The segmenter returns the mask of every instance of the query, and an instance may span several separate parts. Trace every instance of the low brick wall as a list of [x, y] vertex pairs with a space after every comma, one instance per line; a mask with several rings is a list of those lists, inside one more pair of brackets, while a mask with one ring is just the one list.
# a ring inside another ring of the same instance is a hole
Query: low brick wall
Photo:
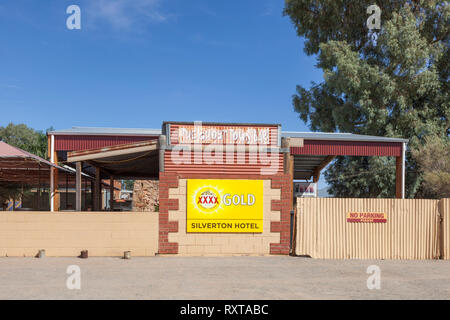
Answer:
[[35, 256], [41, 248], [46, 250], [46, 256], [78, 256], [82, 250], [89, 250], [89, 256], [123, 256], [124, 251], [131, 251], [131, 256], [154, 256], [158, 249], [158, 214], [146, 212], [138, 213], [81, 212], [67, 213], [35, 212], [1, 212], [0, 217], [0, 257]]

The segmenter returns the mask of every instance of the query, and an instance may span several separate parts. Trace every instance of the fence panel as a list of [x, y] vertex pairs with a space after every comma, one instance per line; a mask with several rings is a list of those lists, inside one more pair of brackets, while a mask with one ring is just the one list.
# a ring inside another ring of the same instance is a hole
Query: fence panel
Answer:
[[441, 224], [441, 229], [440, 231], [441, 235], [440, 240], [441, 238], [440, 246], [441, 244], [441, 257], [444, 259], [450, 259], [450, 198], [440, 200], [440, 212], [442, 221]]
[[[439, 257], [439, 213], [438, 208], [439, 200], [405, 199], [369, 199], [323, 198], [297, 198], [297, 228], [296, 255], [308, 255], [314, 258], [333, 259], [433, 259]], [[347, 222], [347, 212], [385, 212], [388, 220], [384, 223], [358, 222]]]

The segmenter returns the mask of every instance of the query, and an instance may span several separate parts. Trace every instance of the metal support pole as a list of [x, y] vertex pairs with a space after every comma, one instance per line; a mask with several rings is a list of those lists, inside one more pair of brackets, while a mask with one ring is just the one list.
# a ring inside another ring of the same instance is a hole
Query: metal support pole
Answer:
[[93, 210], [96, 211], [100, 211], [101, 209], [101, 183], [100, 168], [96, 167], [95, 170], [94, 193], [93, 191]]
[[86, 211], [87, 210], [86, 205], [86, 177], [84, 180], [82, 176], [82, 205], [83, 211]]
[[95, 203], [94, 205], [95, 199], [94, 201], [95, 197], [94, 195], [95, 185], [95, 181], [91, 180], [90, 183], [90, 195], [91, 197], [90, 202], [91, 210], [94, 211], [98, 211], [95, 208]]
[[37, 209], [39, 212], [40, 208], [40, 200], [41, 190], [40, 185], [41, 187], [40, 176], [41, 175], [40, 172], [41, 166], [39, 162], [38, 173], [38, 181], [37, 198]]
[[99, 188], [98, 186], [99, 190], [98, 197], [99, 209], [101, 212], [104, 208], [103, 203], [103, 192], [102, 185], [102, 181], [100, 178], [99, 183]]
[[67, 211], [68, 207], [68, 183], [69, 185], [68, 176], [68, 172], [65, 173], [66, 177], [66, 189], [65, 200], [66, 204], [65, 208]]
[[165, 168], [164, 167], [164, 155], [167, 143], [165, 135], [160, 135], [159, 138], [159, 170], [160, 172], [164, 172]]
[[405, 188], [406, 170], [406, 143], [403, 143], [402, 146], [402, 186], [401, 184], [402, 194], [401, 192], [402, 199], [405, 199]]
[[[55, 194], [54, 175], [54, 168], [52, 167], [50, 167], [50, 211], [53, 212], [54, 212], [54, 200]], [[55, 160], [54, 157], [54, 135], [51, 135], [51, 150], [50, 160], [53, 165]]]

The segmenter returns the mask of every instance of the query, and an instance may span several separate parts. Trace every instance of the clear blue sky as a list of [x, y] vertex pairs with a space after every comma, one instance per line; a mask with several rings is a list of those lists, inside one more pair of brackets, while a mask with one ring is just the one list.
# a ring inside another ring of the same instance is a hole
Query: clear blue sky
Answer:
[[[297, 83], [308, 87], [311, 81], [322, 81], [322, 72], [314, 67], [316, 59], [303, 54], [303, 40], [297, 37], [290, 20], [282, 15], [284, 0], [243, 0], [239, 1], [175, 0], [33, 0], [0, 0], [0, 107], [2, 114], [0, 126], [10, 122], [26, 124], [41, 131], [51, 126], [60, 129], [77, 126], [130, 127], [160, 128], [162, 120], [167, 120], [282, 123], [284, 130], [310, 131], [293, 110], [291, 99]], [[75, 3], [81, 7], [81, 30], [67, 30], [66, 25], [66, 7]]]

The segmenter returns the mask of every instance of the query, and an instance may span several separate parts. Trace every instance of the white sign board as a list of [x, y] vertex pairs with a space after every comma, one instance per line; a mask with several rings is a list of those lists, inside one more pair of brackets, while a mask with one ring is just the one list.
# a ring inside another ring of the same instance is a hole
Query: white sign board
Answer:
[[294, 197], [317, 197], [317, 183], [307, 182], [294, 182]]

